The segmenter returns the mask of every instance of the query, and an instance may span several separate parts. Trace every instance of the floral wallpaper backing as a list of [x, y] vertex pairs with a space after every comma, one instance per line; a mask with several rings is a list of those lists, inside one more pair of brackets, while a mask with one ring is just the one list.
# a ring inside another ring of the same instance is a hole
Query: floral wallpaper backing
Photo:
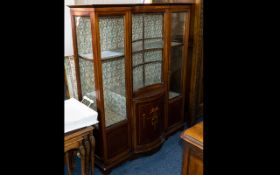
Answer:
[[[125, 85], [125, 57], [121, 57], [109, 59], [102, 61], [102, 72], [105, 112], [105, 121], [107, 127], [126, 119], [126, 108]], [[124, 47], [124, 18], [121, 16], [113, 17], [99, 17], [100, 37], [100, 46], [102, 51], [119, 49]], [[163, 14], [141, 15], [132, 15], [132, 40], [143, 39], [143, 25], [145, 25], [145, 38], [162, 37]], [[133, 89], [143, 87], [143, 70], [145, 77], [145, 86], [161, 82], [161, 75], [162, 63], [156, 62], [157, 63], [146, 64], [133, 69]], [[95, 102], [91, 107], [96, 110], [96, 96], [95, 91], [94, 68], [93, 61], [80, 58], [79, 61], [79, 65], [82, 95], [85, 95], [94, 100]], [[89, 17], [76, 17], [76, 30], [78, 46], [78, 54], [87, 54], [92, 53], [91, 28]], [[75, 74], [75, 66], [73, 57], [65, 57], [65, 62], [66, 76], [68, 81], [68, 85], [71, 89], [70, 96], [76, 98], [77, 98], [77, 84]], [[153, 50], [142, 53], [133, 53], [133, 65], [137, 65], [143, 63], [143, 55], [145, 62], [150, 61], [162, 61], [162, 50]]]
[[[125, 58], [124, 56], [118, 57], [111, 59], [102, 61], [102, 74], [103, 86], [105, 109], [105, 121], [107, 127], [111, 125], [122, 120], [126, 119], [126, 112], [125, 77]], [[100, 17], [99, 20], [100, 45], [102, 51], [118, 50], [122, 53], [124, 49], [119, 49], [124, 47], [124, 17], [120, 16], [114, 17], [116, 16], [106, 17]]]
[[114, 17], [99, 17], [99, 27], [100, 39], [100, 43], [101, 51], [113, 50], [119, 48], [124, 48], [124, 17], [120, 16], [121, 17], [116, 17], [112, 16]]
[[92, 41], [91, 28], [90, 17], [77, 17], [75, 18], [76, 26], [76, 33], [78, 49], [78, 53], [80, 54], [84, 54], [93, 53], [92, 48]]
[[[159, 62], [140, 65], [139, 64], [152, 61], [162, 61], [162, 50], [146, 50], [142, 53], [135, 53], [132, 55], [133, 65], [134, 66], [133, 71], [133, 90], [135, 91], [140, 88], [150, 85], [163, 82], [161, 78], [162, 72], [162, 63]], [[163, 14], [153, 13], [155, 14], [132, 14], [132, 41], [141, 40], [137, 42], [143, 42], [145, 48], [149, 47], [150, 48], [162, 48], [162, 45], [158, 45], [157, 43], [162, 42], [162, 39], [157, 38], [162, 38], [163, 34], [162, 32], [163, 26]], [[133, 51], [138, 51], [140, 47], [133, 47]], [[152, 44], [152, 40], [156, 44]], [[138, 44], [134, 41], [134, 45]], [[144, 28], [144, 33], [143, 31]], [[140, 46], [141, 48], [141, 43]], [[143, 74], [144, 71], [144, 76]]]
[[145, 30], [144, 32], [145, 38], [151, 38], [162, 37], [163, 35], [163, 14], [148, 14], [150, 15], [145, 14], [144, 17], [144, 24]]

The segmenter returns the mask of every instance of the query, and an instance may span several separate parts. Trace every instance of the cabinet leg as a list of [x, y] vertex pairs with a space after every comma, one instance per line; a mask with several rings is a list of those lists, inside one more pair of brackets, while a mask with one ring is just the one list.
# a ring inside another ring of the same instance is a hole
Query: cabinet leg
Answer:
[[93, 135], [90, 135], [89, 137], [91, 145], [91, 175], [94, 175], [94, 167], [95, 153], [95, 139]]

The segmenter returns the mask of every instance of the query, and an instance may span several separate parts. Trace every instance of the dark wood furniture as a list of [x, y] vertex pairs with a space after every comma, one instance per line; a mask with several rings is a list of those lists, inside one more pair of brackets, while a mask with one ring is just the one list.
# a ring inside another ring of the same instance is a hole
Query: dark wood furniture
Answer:
[[[199, 117], [203, 116], [203, 108], [204, 104], [203, 97], [203, 86], [204, 88], [203, 79], [203, 23], [203, 4], [204, 4], [203, 0], [194, 0], [194, 5], [192, 7], [191, 13], [193, 14], [191, 20], [190, 30], [189, 59], [189, 70], [188, 74], [190, 75], [186, 81], [189, 86], [187, 86], [186, 101], [187, 107], [185, 108], [188, 112], [187, 119], [189, 126], [192, 126]], [[174, 0], [183, 2], [193, 1], [193, 0]]]
[[203, 4], [203, 0], [152, 0], [152, 2], [163, 3], [192, 3], [190, 23], [190, 29], [188, 55], [187, 64], [187, 68], [185, 102], [185, 108], [186, 120], [189, 126], [193, 126], [199, 117], [203, 116], [203, 108], [204, 104], [203, 99], [203, 85], [204, 87], [203, 80]]
[[182, 175], [203, 175], [203, 121], [184, 131], [181, 135], [181, 137], [184, 141], [183, 163], [182, 166]]
[[90, 174], [90, 169], [88, 168], [91, 168], [91, 175], [94, 175], [94, 156], [95, 144], [95, 140], [92, 133], [94, 128], [92, 126], [88, 127], [72, 131], [69, 132], [65, 134], [64, 139], [64, 149], [65, 159], [67, 166], [68, 174], [71, 175], [73, 170], [73, 151], [77, 150], [80, 156], [81, 160], [81, 173], [82, 175], [86, 175]]
[[143, 153], [154, 150], [160, 146], [168, 135], [184, 127], [184, 115], [186, 80], [189, 31], [191, 3], [180, 3], [174, 4], [166, 3], [164, 4], [149, 4], [73, 5], [69, 6], [71, 13], [75, 68], [77, 84], [77, 91], [79, 100], [86, 96], [94, 101], [92, 108], [98, 112], [99, 125], [94, 132], [97, 143], [95, 155], [97, 165], [106, 171], [138, 153]]

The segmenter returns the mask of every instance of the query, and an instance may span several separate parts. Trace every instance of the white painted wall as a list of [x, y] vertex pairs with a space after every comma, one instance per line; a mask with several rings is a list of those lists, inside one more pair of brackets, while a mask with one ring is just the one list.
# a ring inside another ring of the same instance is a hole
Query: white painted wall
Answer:
[[64, 13], [65, 11], [64, 18], [64, 54], [65, 56], [69, 56], [73, 55], [72, 37], [71, 21], [70, 14], [70, 8], [65, 5], [72, 5], [74, 4], [74, 0], [65, 0], [64, 3], [65, 3], [64, 8]]

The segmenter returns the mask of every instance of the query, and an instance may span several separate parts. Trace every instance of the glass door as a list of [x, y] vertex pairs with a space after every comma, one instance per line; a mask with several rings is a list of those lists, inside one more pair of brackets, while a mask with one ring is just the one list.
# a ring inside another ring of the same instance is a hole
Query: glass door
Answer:
[[170, 53], [169, 74], [169, 99], [172, 99], [182, 95], [183, 81], [183, 67], [184, 59], [186, 59], [184, 53], [184, 43], [186, 22], [187, 16], [187, 12], [174, 12], [172, 13], [171, 14], [171, 38], [170, 49], [171, 47]]
[[[92, 45], [92, 39], [91, 26], [90, 17], [88, 16], [76, 16], [75, 19], [76, 36], [77, 44], [78, 61], [78, 65], [80, 84], [81, 93], [82, 97], [80, 98], [87, 98], [93, 101], [93, 103], [89, 106], [97, 112], [96, 97], [95, 83], [94, 74], [93, 54]], [[87, 100], [83, 102], [86, 103], [90, 103]]]
[[107, 128], [112, 125], [127, 119], [126, 108], [126, 95], [125, 62], [125, 55], [124, 51], [125, 41], [124, 21], [125, 17], [123, 16], [99, 16], [98, 20], [99, 28], [100, 40], [101, 62], [102, 71], [103, 91], [104, 102], [105, 120], [105, 124]]
[[163, 13], [141, 13], [139, 14], [132, 14], [132, 49], [133, 83], [133, 91], [135, 92], [138, 90], [151, 85], [163, 83], [163, 75], [162, 77], [163, 69]]

